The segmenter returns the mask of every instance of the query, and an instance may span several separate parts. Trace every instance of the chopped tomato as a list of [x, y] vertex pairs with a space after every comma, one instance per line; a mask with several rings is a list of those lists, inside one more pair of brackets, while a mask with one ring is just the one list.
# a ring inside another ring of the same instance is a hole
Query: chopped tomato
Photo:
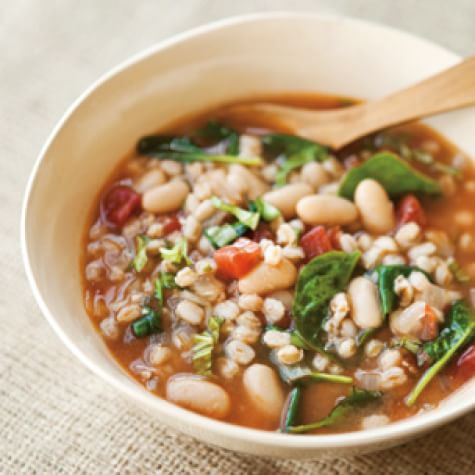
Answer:
[[181, 229], [181, 225], [179, 220], [177, 216], [175, 215], [168, 215], [160, 218], [160, 222], [163, 226], [164, 234], [167, 235], [173, 232]]
[[101, 204], [101, 210], [102, 218], [109, 224], [117, 226], [123, 226], [128, 219], [135, 213], [141, 210], [141, 196], [130, 187], [122, 185], [118, 185], [110, 190], [104, 199]]
[[224, 278], [233, 279], [239, 279], [251, 271], [262, 259], [262, 254], [260, 246], [257, 243], [246, 238], [241, 238], [231, 245], [223, 247], [215, 252], [214, 256], [217, 266], [219, 275]]
[[465, 378], [472, 377], [475, 373], [475, 345], [470, 345], [467, 349], [459, 358], [457, 362], [457, 373], [461, 375], [461, 376]]
[[429, 341], [435, 339], [438, 335], [438, 320], [434, 312], [430, 306], [426, 304], [425, 307], [425, 312], [422, 318], [422, 326], [419, 337], [423, 341]]
[[314, 257], [332, 250], [336, 247], [334, 242], [336, 239], [334, 235], [336, 231], [327, 231], [324, 226], [318, 225], [303, 235], [300, 242], [305, 254], [306, 259], [309, 260]]
[[408, 194], [403, 197], [399, 202], [397, 208], [397, 220], [398, 226], [410, 222], [414, 222], [422, 227], [427, 224], [427, 220], [424, 211], [420, 202], [413, 194]]

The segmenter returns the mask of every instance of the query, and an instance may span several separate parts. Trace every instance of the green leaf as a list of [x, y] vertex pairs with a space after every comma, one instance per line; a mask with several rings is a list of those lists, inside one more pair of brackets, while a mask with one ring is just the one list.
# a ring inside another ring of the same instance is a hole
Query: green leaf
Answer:
[[469, 275], [464, 271], [456, 260], [452, 258], [450, 261], [448, 266], [454, 277], [456, 281], [462, 284], [466, 284], [472, 281]]
[[283, 155], [286, 157], [278, 170], [275, 182], [277, 186], [282, 186], [286, 184], [287, 178], [290, 172], [312, 161], [325, 161], [328, 157], [328, 150], [324, 147], [301, 137], [283, 134], [268, 134], [262, 138], [262, 142], [267, 149], [272, 153]]
[[281, 379], [287, 384], [292, 385], [298, 382], [322, 382], [322, 381], [340, 384], [352, 384], [353, 380], [351, 377], [343, 375], [337, 375], [326, 373], [312, 371], [306, 364], [300, 363], [289, 365], [283, 364], [279, 362], [275, 351], [270, 352], [270, 359], [277, 368]]
[[219, 335], [220, 329], [223, 319], [216, 317], [211, 317], [208, 321], [208, 328], [203, 332], [194, 336], [193, 341], [194, 343], [192, 349], [192, 361], [195, 372], [201, 375], [211, 376], [212, 372], [212, 353], [219, 340]]
[[161, 308], [164, 304], [164, 289], [172, 289], [178, 287], [175, 282], [175, 274], [168, 272], [161, 272], [159, 276], [155, 279], [154, 286], [154, 295], [160, 304]]
[[349, 414], [358, 408], [361, 408], [380, 399], [382, 395], [380, 392], [370, 391], [365, 390], [354, 387], [350, 395], [341, 400], [333, 409], [328, 416], [315, 422], [308, 424], [288, 427], [288, 432], [293, 433], [303, 433], [336, 424]]
[[264, 200], [259, 196], [252, 204], [264, 221], [270, 222], [281, 216], [279, 209]]
[[385, 152], [381, 152], [374, 155], [361, 165], [348, 171], [340, 185], [338, 193], [339, 195], [348, 199], [352, 199], [357, 186], [361, 181], [367, 178], [372, 178], [379, 182], [384, 188], [391, 198], [397, 198], [407, 193], [414, 193], [419, 195], [438, 196], [442, 194], [441, 186], [435, 181], [423, 174], [415, 170], [393, 153]]
[[146, 265], [148, 260], [147, 256], [146, 247], [150, 239], [146, 236], [140, 235], [136, 237], [136, 254], [132, 262], [133, 268], [138, 272], [142, 271]]
[[211, 120], [204, 126], [194, 132], [192, 136], [212, 140], [218, 142], [226, 140], [227, 141], [226, 148], [226, 153], [232, 155], [238, 155], [239, 151], [239, 134], [234, 130], [215, 120]]
[[219, 198], [214, 195], [211, 199], [213, 206], [218, 209], [231, 214], [237, 218], [239, 222], [251, 229], [254, 230], [256, 229], [259, 223], [260, 215], [258, 212], [253, 212], [243, 209], [239, 207], [225, 202]]
[[204, 234], [210, 242], [213, 247], [217, 249], [232, 243], [237, 239], [245, 234], [249, 229], [248, 227], [239, 222], [231, 224], [227, 224], [220, 226], [213, 226], [205, 229]]
[[450, 307], [448, 318], [448, 324], [434, 341], [424, 344], [423, 349], [424, 354], [432, 361], [434, 362], [423, 374], [416, 385], [406, 399], [406, 405], [411, 406], [414, 404], [421, 393], [433, 378], [440, 372], [456, 353], [460, 349], [471, 341], [475, 335], [475, 316], [473, 312], [464, 301], [457, 301]]
[[192, 263], [191, 262], [188, 256], [188, 244], [186, 239], [182, 239], [176, 243], [172, 248], [160, 248], [161, 258], [176, 264], [181, 264], [183, 260], [188, 264]]
[[376, 268], [376, 270], [378, 277], [378, 286], [381, 303], [384, 316], [386, 316], [397, 308], [399, 299], [394, 290], [394, 283], [397, 277], [400, 275], [407, 277], [414, 271], [421, 272], [430, 278], [426, 273], [417, 267], [405, 265], [381, 265]]
[[142, 338], [152, 334], [160, 332], [162, 329], [161, 321], [161, 317], [160, 313], [148, 306], [144, 306], [142, 312], [142, 316], [136, 320], [131, 324], [131, 329], [136, 338]]
[[[211, 154], [192, 143], [188, 137], [178, 137], [157, 135], [144, 137], [137, 143], [137, 152], [142, 155], [146, 155], [161, 159], [173, 160], [187, 163], [197, 161], [206, 161], [224, 163], [236, 163], [251, 166], [259, 166], [263, 165], [263, 160], [259, 157], [242, 157], [230, 154]], [[235, 146], [232, 147], [234, 152]]]
[[292, 312], [296, 322], [296, 327], [303, 339], [313, 347], [322, 348], [319, 338], [323, 320], [327, 316], [329, 302], [335, 294], [345, 289], [352, 275], [360, 256], [360, 252], [348, 253], [337, 251], [331, 251], [316, 257], [302, 268], [297, 281]]
[[290, 392], [287, 398], [286, 405], [285, 403], [281, 419], [281, 432], [288, 433], [288, 428], [295, 425], [297, 421], [298, 413], [301, 400], [302, 396], [302, 388], [299, 386], [295, 386]]

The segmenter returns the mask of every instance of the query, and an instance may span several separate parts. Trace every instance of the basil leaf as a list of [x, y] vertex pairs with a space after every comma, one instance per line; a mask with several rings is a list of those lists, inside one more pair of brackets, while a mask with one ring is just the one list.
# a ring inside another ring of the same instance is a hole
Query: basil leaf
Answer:
[[319, 338], [323, 320], [327, 316], [329, 302], [335, 294], [345, 289], [352, 275], [361, 254], [356, 252], [350, 254], [339, 251], [331, 251], [316, 257], [302, 268], [297, 281], [293, 306], [293, 313], [300, 336], [313, 348], [321, 350], [322, 346]]
[[423, 349], [423, 353], [434, 363], [427, 369], [406, 399], [406, 405], [411, 406], [415, 403], [420, 394], [433, 378], [440, 372], [456, 353], [460, 349], [474, 338], [475, 334], [475, 316], [473, 312], [464, 301], [457, 301], [451, 306], [448, 316], [448, 324], [434, 341], [424, 344]]
[[230, 155], [238, 155], [239, 151], [239, 134], [234, 130], [215, 120], [211, 120], [204, 126], [197, 130], [193, 134], [194, 137], [204, 138], [218, 142], [226, 140], [227, 141], [226, 148], [226, 153]]
[[333, 409], [328, 416], [315, 422], [308, 424], [288, 427], [288, 432], [293, 433], [302, 433], [336, 424], [342, 419], [357, 408], [360, 408], [378, 400], [383, 395], [379, 392], [365, 390], [354, 387], [350, 395], [341, 400]]
[[348, 199], [352, 199], [357, 186], [361, 181], [367, 178], [372, 178], [379, 182], [387, 192], [391, 198], [397, 198], [407, 193], [414, 193], [419, 195], [438, 196], [442, 194], [442, 189], [438, 183], [425, 175], [415, 170], [393, 153], [385, 152], [381, 152], [374, 155], [361, 165], [348, 171], [340, 185], [338, 193], [339, 195]]

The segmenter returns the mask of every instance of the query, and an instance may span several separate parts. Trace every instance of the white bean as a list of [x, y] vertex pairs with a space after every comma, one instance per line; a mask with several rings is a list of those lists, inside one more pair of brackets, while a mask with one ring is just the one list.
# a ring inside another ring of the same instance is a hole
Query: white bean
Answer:
[[241, 183], [243, 187], [242, 191], [246, 192], [250, 199], [254, 199], [266, 192], [270, 188], [265, 182], [261, 180], [244, 166], [239, 164], [232, 164], [229, 168], [228, 180], [233, 183]]
[[296, 204], [304, 197], [312, 194], [313, 190], [310, 185], [302, 183], [296, 183], [287, 185], [264, 194], [263, 199], [279, 209], [284, 217], [284, 218], [289, 219], [296, 215]]
[[388, 232], [394, 228], [395, 224], [395, 219], [393, 205], [388, 196], [385, 190], [376, 180], [370, 179], [364, 179], [358, 185], [355, 192], [354, 199], [356, 205], [360, 213], [363, 225], [366, 230], [375, 234], [383, 234]]
[[335, 225], [345, 225], [350, 224], [357, 220], [358, 216], [358, 210], [352, 202], [341, 197], [329, 195], [311, 195], [300, 199], [296, 207], [298, 216], [304, 223], [312, 225], [320, 224]]
[[220, 386], [211, 382], [191, 376], [180, 376], [170, 379], [167, 384], [166, 393], [166, 399], [179, 405], [207, 416], [219, 419], [226, 417], [230, 410], [231, 405], [229, 396], [225, 390]]
[[151, 188], [144, 193], [142, 197], [142, 202], [143, 208], [147, 211], [160, 214], [178, 210], [183, 204], [189, 192], [188, 184], [180, 180], [176, 180], [168, 183]]
[[301, 170], [301, 174], [303, 181], [311, 186], [316, 191], [323, 185], [329, 182], [330, 178], [328, 173], [322, 165], [317, 162], [313, 161], [304, 165]]
[[284, 404], [284, 394], [277, 375], [273, 369], [268, 366], [261, 364], [253, 364], [244, 371], [243, 378], [243, 385], [252, 404], [264, 415], [273, 420], [277, 420], [281, 413], [282, 408]]
[[288, 260], [284, 258], [277, 266], [272, 266], [264, 262], [261, 263], [245, 276], [239, 280], [238, 285], [240, 293], [247, 294], [254, 294], [263, 295], [274, 291], [286, 289], [290, 287], [295, 283], [297, 276], [297, 271], [294, 265]]
[[149, 171], [143, 175], [139, 179], [134, 186], [137, 192], [143, 193], [147, 190], [165, 183], [166, 177], [162, 170], [159, 168], [154, 168]]
[[357, 277], [351, 281], [348, 291], [352, 304], [352, 318], [358, 327], [363, 329], [370, 328], [377, 328], [383, 323], [383, 317], [379, 302], [377, 287], [372, 281], [364, 277]]

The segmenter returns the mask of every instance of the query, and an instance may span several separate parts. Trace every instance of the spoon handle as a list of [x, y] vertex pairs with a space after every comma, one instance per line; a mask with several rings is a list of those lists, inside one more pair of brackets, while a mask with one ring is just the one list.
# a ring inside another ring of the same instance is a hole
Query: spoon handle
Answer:
[[[338, 148], [358, 138], [374, 131], [431, 115], [475, 104], [475, 55], [450, 68], [415, 85], [381, 99], [365, 103], [335, 112], [327, 125], [326, 132], [329, 136], [329, 145]], [[303, 136], [311, 137], [313, 125], [309, 122], [305, 127], [298, 127]], [[315, 129], [321, 129], [321, 124], [315, 124]], [[333, 131], [329, 130], [333, 122]]]

